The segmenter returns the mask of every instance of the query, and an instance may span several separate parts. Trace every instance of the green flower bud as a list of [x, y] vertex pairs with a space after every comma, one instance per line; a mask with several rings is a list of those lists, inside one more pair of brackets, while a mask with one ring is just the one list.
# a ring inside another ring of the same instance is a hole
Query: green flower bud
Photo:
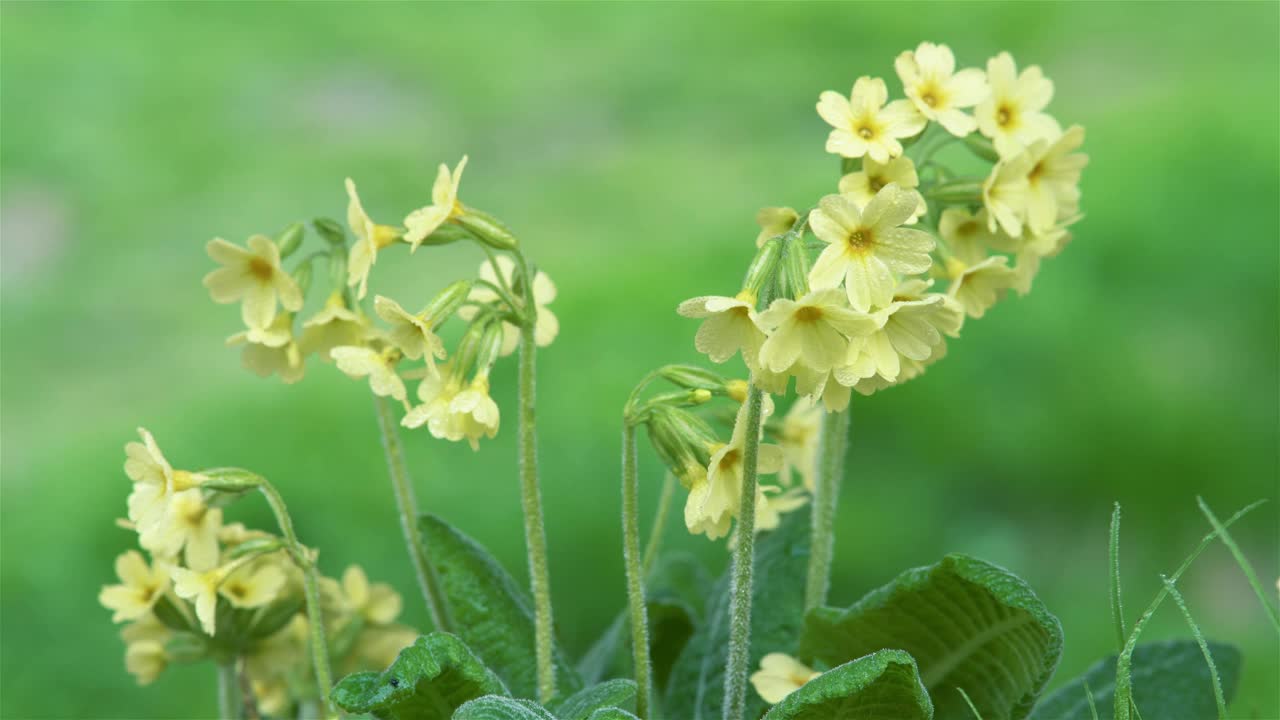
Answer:
[[518, 246], [517, 240], [511, 231], [498, 219], [484, 212], [470, 208], [465, 208], [461, 215], [456, 218], [456, 222], [468, 230], [478, 239], [493, 248], [500, 250], [512, 250]]
[[293, 279], [298, 286], [302, 295], [306, 295], [308, 293], [313, 276], [312, 263], [309, 261], [299, 264], [292, 274]]
[[963, 142], [968, 149], [981, 159], [994, 163], [998, 162], [1000, 158], [991, 140], [976, 133], [972, 133], [965, 137]]
[[782, 249], [783, 238], [775, 237], [764, 244], [753, 259], [747, 271], [743, 285], [744, 289], [756, 297], [760, 295], [765, 283], [770, 281], [774, 276]]
[[799, 238], [790, 238], [785, 244], [781, 266], [782, 280], [785, 286], [784, 292], [794, 299], [801, 298], [809, 292], [807, 276], [809, 269], [809, 264], [803, 241]]
[[263, 483], [263, 479], [260, 475], [241, 468], [225, 467], [203, 470], [198, 474], [204, 478], [199, 484], [202, 489], [219, 492], [234, 493], [241, 493], [257, 489]]
[[328, 242], [333, 245], [344, 245], [346, 242], [346, 232], [338, 222], [328, 218], [317, 218], [312, 221], [312, 225], [321, 236]]
[[422, 318], [433, 328], [437, 327], [454, 314], [469, 295], [473, 282], [469, 280], [459, 280], [446, 287], [431, 300], [421, 314]]
[[466, 228], [454, 223], [444, 223], [421, 241], [418, 245], [435, 246], [441, 246], [460, 241], [472, 241], [480, 239]]
[[502, 345], [503, 335], [502, 322], [491, 322], [486, 324], [485, 330], [477, 346], [475, 366], [477, 373], [486, 372], [492, 367], [498, 356]]
[[479, 354], [489, 326], [493, 324], [488, 317], [480, 317], [469, 325], [460, 341], [452, 362], [452, 371], [455, 377], [464, 377], [475, 363]]
[[293, 254], [300, 246], [304, 238], [305, 230], [305, 225], [301, 222], [296, 222], [286, 227], [276, 239], [276, 243], [279, 249], [280, 255], [282, 260]]
[[346, 286], [348, 278], [347, 257], [345, 253], [339, 251], [336, 247], [328, 256], [329, 279], [331, 288], [340, 289]]
[[693, 365], [669, 365], [659, 369], [659, 376], [678, 386], [689, 389], [703, 389], [715, 393], [724, 391], [725, 379], [717, 373]]

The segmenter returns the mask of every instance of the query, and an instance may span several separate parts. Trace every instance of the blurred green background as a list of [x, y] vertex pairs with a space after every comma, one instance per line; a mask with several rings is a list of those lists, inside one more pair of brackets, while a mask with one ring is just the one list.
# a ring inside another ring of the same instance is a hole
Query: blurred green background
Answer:
[[[1113, 500], [1124, 504], [1123, 564], [1131, 616], [1208, 529], [1193, 500], [1200, 493], [1223, 515], [1259, 497], [1273, 501], [1238, 525], [1238, 537], [1269, 586], [1277, 575], [1278, 261], [1280, 4], [767, 5], [1, 4], [3, 277], [2, 715], [6, 717], [211, 717], [214, 679], [209, 667], [172, 669], [145, 690], [125, 673], [117, 631], [95, 598], [132, 536], [112, 524], [124, 511], [123, 445], [145, 424], [177, 466], [245, 465], [273, 478], [288, 498], [303, 540], [320, 547], [327, 574], [355, 561], [405, 594], [408, 621], [425, 624], [395, 519], [367, 388], [316, 362], [295, 387], [250, 376], [222, 339], [239, 329], [236, 309], [212, 304], [201, 285], [207, 239], [275, 232], [294, 219], [344, 214], [343, 177], [355, 177], [372, 216], [392, 223], [427, 200], [436, 163], [472, 156], [461, 197], [506, 219], [559, 286], [560, 338], [539, 357], [540, 443], [558, 633], [571, 653], [582, 652], [624, 602], [618, 517], [619, 409], [642, 373], [663, 362], [696, 361], [692, 324], [672, 312], [684, 297], [733, 291], [753, 248], [755, 210], [769, 204], [805, 207], [835, 187], [836, 160], [822, 151], [827, 129], [812, 108], [822, 89], [847, 90], [858, 74], [881, 74], [898, 91], [891, 59], [924, 38], [950, 43], [962, 64], [979, 65], [1002, 48], [1056, 80], [1054, 115], [1088, 127], [1083, 221], [1066, 253], [1047, 264], [1032, 294], [969, 324], [947, 359], [918, 381], [854, 404], [852, 455], [841, 514], [832, 602], [846, 604], [904, 569], [958, 550], [986, 557], [1026, 577], [1063, 621], [1068, 641], [1056, 685], [1113, 650], [1106, 595], [1106, 527]], [[484, 542], [521, 581], [526, 577], [514, 460], [514, 362], [504, 362], [493, 379], [505, 427], [479, 454], [418, 432], [406, 436], [420, 502]], [[1277, 641], [1225, 548], [1213, 546], [1188, 574], [1183, 588], [1207, 635], [1245, 647], [1247, 668], [1235, 714], [1243, 718], [1277, 718]], [[387, 254], [374, 272], [377, 290], [413, 305], [480, 262], [473, 247]], [[676, 522], [666, 529], [667, 547], [689, 549], [722, 568], [724, 547], [688, 536]], [[1187, 635], [1176, 610], [1165, 608], [1147, 638]], [[644, 505], [650, 515], [662, 475], [647, 454]], [[266, 525], [266, 511], [249, 502], [232, 516]]]

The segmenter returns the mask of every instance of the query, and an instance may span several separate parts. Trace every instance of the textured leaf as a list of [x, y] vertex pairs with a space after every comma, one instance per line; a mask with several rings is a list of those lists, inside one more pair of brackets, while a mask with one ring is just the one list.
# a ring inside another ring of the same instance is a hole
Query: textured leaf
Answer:
[[[1209, 671], [1199, 647], [1194, 641], [1179, 641], [1142, 643], [1134, 649], [1132, 661], [1133, 699], [1143, 717], [1149, 720], [1199, 720], [1216, 717], [1217, 712]], [[1117, 655], [1113, 655], [1089, 668], [1086, 673], [1045, 698], [1032, 713], [1032, 720], [1093, 720], [1085, 689], [1086, 680], [1092, 693], [1100, 720], [1112, 719]], [[1229, 702], [1234, 695], [1238, 682], [1242, 659], [1240, 652], [1232, 646], [1210, 642], [1209, 647], [1220, 674], [1224, 695]]]
[[874, 591], [846, 610], [818, 608], [807, 615], [799, 657], [833, 666], [881, 649], [903, 649], [915, 659], [923, 682], [931, 694], [938, 720], [972, 720], [973, 714], [956, 688], [963, 688], [984, 718], [1019, 720], [1025, 718], [1056, 667], [1062, 651], [1062, 627], [1025, 582], [1002, 568], [967, 556], [951, 554], [935, 565], [909, 570], [884, 587]]
[[765, 720], [909, 720], [930, 720], [933, 716], [933, 708], [929, 696], [922, 683], [915, 663], [910, 654], [897, 650], [883, 650], [839, 666], [822, 674], [786, 697], [766, 714]]
[[639, 720], [636, 716], [630, 712], [617, 708], [603, 708], [596, 711], [590, 716], [588, 720]]
[[[754, 568], [750, 665], [754, 669], [765, 654], [772, 652], [793, 652], [800, 634], [809, 546], [809, 513], [807, 508], [787, 514], [777, 529], [762, 534], [757, 538]], [[682, 720], [710, 720], [722, 716], [723, 684], [729, 632], [729, 592], [730, 572], [726, 571], [711, 591], [705, 618], [679, 656], [671, 672], [664, 701], [668, 716]], [[763, 712], [766, 703], [750, 690], [746, 702], [746, 717], [755, 718]]]
[[447, 720], [452, 717], [455, 710], [469, 700], [491, 694], [505, 695], [507, 691], [501, 680], [477, 659], [462, 641], [452, 635], [436, 632], [418, 638], [414, 644], [402, 650], [394, 663], [384, 672], [362, 672], [347, 676], [333, 688], [332, 701], [345, 711], [356, 713], [369, 713], [382, 720]]
[[[503, 678], [513, 695], [520, 697], [536, 697], [536, 663], [533, 613], [526, 595], [510, 576], [484, 548], [437, 516], [424, 514], [420, 519], [419, 525], [429, 560], [435, 569], [445, 595], [452, 628], [483, 661]], [[572, 694], [583, 687], [580, 679], [557, 650], [555, 657], [558, 691], [564, 695]]]
[[557, 720], [549, 712], [531, 700], [515, 699], [499, 696], [486, 696], [468, 702], [457, 710], [452, 720]]
[[582, 690], [554, 706], [554, 714], [561, 720], [588, 720], [594, 711], [602, 708], [615, 707], [634, 709], [636, 704], [637, 688], [634, 680], [616, 679], [604, 682]]

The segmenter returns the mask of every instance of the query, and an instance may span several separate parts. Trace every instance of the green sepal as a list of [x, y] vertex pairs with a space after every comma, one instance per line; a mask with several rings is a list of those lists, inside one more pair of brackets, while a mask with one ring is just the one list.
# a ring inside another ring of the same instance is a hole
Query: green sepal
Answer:
[[340, 246], [346, 244], [346, 233], [341, 224], [334, 220], [329, 218], [316, 218], [312, 220], [312, 225], [318, 233], [331, 245]]
[[478, 237], [466, 228], [452, 223], [443, 223], [434, 231], [420, 242], [420, 246], [441, 246], [463, 241], [481, 241]]
[[177, 632], [165, 642], [165, 654], [169, 662], [184, 664], [198, 662], [209, 657], [209, 644], [206, 636], [200, 633], [188, 632]]
[[882, 650], [836, 667], [815, 678], [787, 696], [764, 716], [764, 720], [829, 720], [833, 718], [844, 720], [931, 720], [934, 716], [932, 701], [921, 680], [915, 661], [908, 653], [898, 650]]
[[301, 595], [295, 595], [286, 597], [273, 602], [258, 610], [250, 626], [248, 634], [251, 639], [262, 639], [273, 635], [283, 629], [305, 606], [305, 598]]
[[183, 612], [176, 603], [183, 602], [170, 594], [162, 594], [152, 608], [154, 616], [166, 627], [177, 632], [201, 633], [200, 627], [195, 622], [193, 616]]
[[726, 379], [718, 373], [693, 365], [674, 364], [662, 367], [659, 371], [659, 375], [664, 379], [680, 387], [688, 389], [703, 389], [715, 393], [723, 394], [725, 390]]
[[305, 232], [305, 225], [300, 221], [291, 224], [284, 229], [276, 238], [276, 243], [282, 260], [287, 258], [295, 252], [300, 246], [304, 238]]
[[467, 208], [454, 220], [460, 225], [469, 231], [477, 239], [495, 249], [502, 250], [514, 250], [518, 245], [516, 237], [501, 221], [489, 214], [472, 208]]

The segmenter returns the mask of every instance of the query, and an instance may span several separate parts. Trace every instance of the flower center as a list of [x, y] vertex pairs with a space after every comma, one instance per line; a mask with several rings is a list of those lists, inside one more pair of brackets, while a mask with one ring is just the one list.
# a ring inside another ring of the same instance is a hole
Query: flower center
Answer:
[[957, 226], [956, 233], [961, 236], [968, 236], [976, 234], [979, 230], [979, 226], [976, 220], [969, 220]]
[[848, 249], [852, 252], [861, 254], [869, 250], [874, 241], [871, 230], [867, 228], [860, 228], [853, 231], [848, 235], [847, 240]]
[[823, 316], [823, 312], [821, 308], [810, 306], [803, 306], [795, 311], [794, 317], [796, 321], [800, 322], [811, 323], [820, 320]]
[[878, 176], [873, 176], [868, 179], [870, 189], [874, 192], [879, 192], [887, 183], [885, 178]]
[[249, 274], [264, 283], [269, 281], [273, 278], [275, 270], [274, 266], [266, 260], [259, 257], [253, 257], [248, 264], [248, 270]]
[[1038, 184], [1044, 171], [1043, 162], [1039, 162], [1029, 171], [1027, 178], [1028, 182], [1033, 185]]
[[227, 593], [236, 598], [242, 600], [247, 596], [247, 588], [241, 583], [235, 582], [224, 585], [224, 589]]
[[996, 116], [997, 124], [1003, 127], [1009, 127], [1015, 123], [1016, 117], [1016, 109], [1010, 105], [1004, 104], [997, 109]]
[[719, 468], [723, 471], [730, 471], [740, 462], [741, 451], [735, 448], [727, 451], [721, 459], [719, 463]]
[[875, 134], [873, 129], [868, 126], [864, 125], [856, 129], [856, 134], [860, 137], [866, 140], [869, 140], [873, 138]]

